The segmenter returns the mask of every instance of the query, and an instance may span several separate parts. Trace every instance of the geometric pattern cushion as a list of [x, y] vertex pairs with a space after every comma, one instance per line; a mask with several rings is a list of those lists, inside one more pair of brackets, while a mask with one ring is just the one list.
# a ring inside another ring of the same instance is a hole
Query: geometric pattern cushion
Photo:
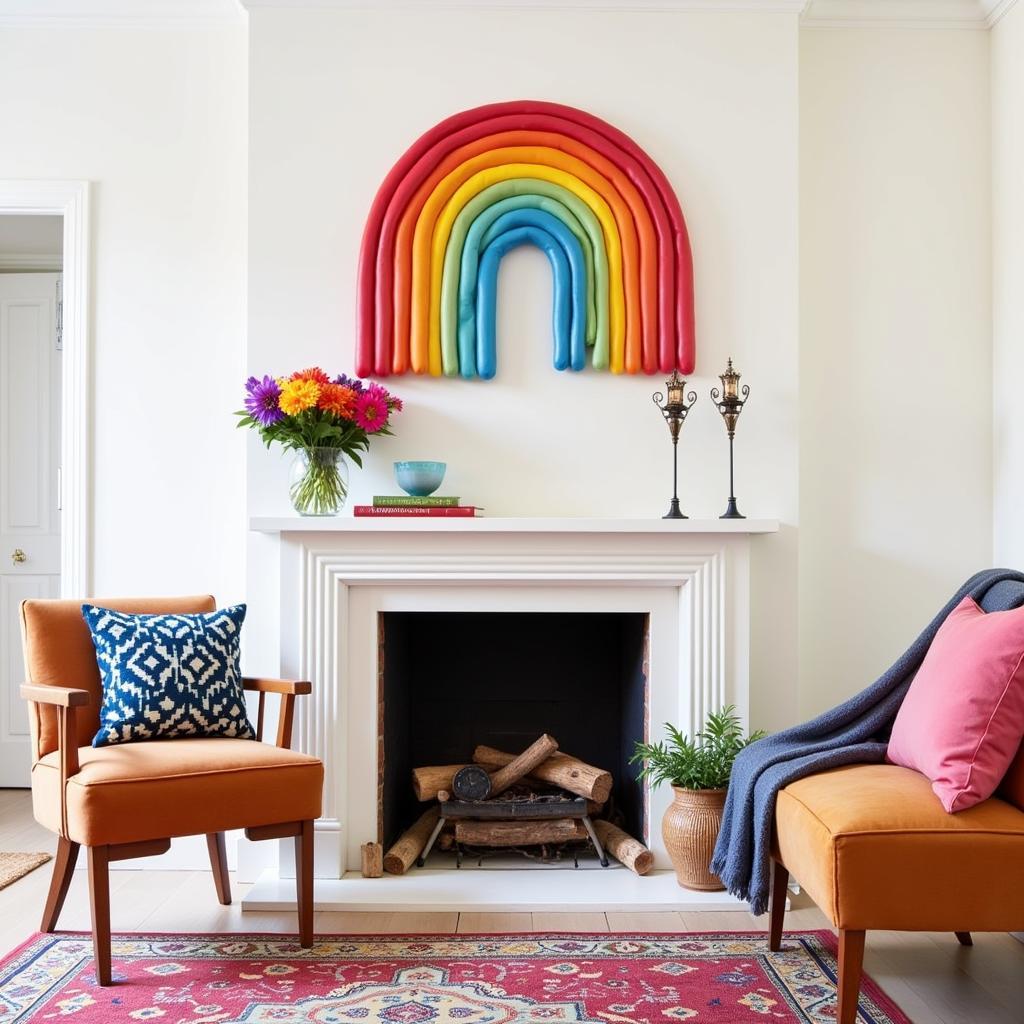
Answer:
[[243, 604], [202, 614], [130, 614], [84, 604], [81, 611], [92, 636], [103, 687], [100, 728], [92, 742], [93, 747], [144, 740], [215, 736], [253, 740], [256, 735], [247, 717], [239, 667], [239, 640], [247, 606]]

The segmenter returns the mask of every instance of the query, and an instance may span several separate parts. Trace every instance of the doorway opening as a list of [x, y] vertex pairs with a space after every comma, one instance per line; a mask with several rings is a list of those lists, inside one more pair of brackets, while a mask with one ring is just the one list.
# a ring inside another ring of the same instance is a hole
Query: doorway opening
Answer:
[[25, 706], [18, 689], [25, 676], [21, 650], [19, 605], [25, 597], [91, 597], [90, 529], [91, 427], [89, 387], [90, 365], [88, 338], [89, 226], [89, 185], [86, 181], [0, 179], [0, 285], [3, 289], [0, 419], [3, 438], [0, 448], [0, 580], [0, 786], [28, 786], [31, 760]]
[[19, 608], [24, 599], [59, 597], [61, 590], [61, 480], [63, 215], [0, 213], [0, 533], [0, 695], [0, 787], [28, 787], [30, 763], [28, 706], [19, 696], [19, 685], [26, 677], [21, 653]]

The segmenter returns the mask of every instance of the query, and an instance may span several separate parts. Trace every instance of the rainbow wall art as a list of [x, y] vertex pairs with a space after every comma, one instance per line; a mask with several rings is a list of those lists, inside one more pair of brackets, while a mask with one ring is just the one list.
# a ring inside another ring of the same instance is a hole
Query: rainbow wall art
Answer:
[[515, 101], [482, 106], [453, 115], [423, 134], [401, 157], [380, 186], [365, 227], [359, 263], [356, 372], [361, 376], [418, 373], [488, 379], [496, 374], [496, 287], [499, 263], [510, 249], [527, 244], [539, 247], [550, 261], [554, 283], [553, 325], [555, 369], [582, 370], [588, 364], [617, 373], [692, 372], [695, 358], [692, 260], [686, 226], [678, 200], [662, 171], [634, 141], [605, 121], [572, 107], [540, 101]]

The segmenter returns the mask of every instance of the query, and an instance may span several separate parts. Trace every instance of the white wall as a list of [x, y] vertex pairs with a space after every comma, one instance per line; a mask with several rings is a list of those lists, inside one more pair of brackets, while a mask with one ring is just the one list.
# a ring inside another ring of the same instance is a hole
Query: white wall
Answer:
[[244, 597], [244, 448], [231, 416], [244, 375], [245, 255], [246, 33], [243, 24], [202, 28], [4, 29], [0, 34], [0, 178], [89, 179], [92, 184], [92, 312], [94, 437], [94, 594], [212, 592], [225, 601]]
[[991, 414], [988, 35], [982, 31], [806, 30], [801, 33], [800, 619], [801, 714], [816, 712], [867, 684], [899, 654], [960, 582], [991, 559]]
[[[694, 516], [718, 516], [727, 498], [726, 435], [707, 392], [730, 354], [753, 390], [738, 433], [738, 494], [746, 514], [778, 517], [787, 525], [781, 536], [756, 541], [755, 590], [763, 600], [753, 656], [760, 669], [754, 714], [768, 725], [784, 724], [796, 674], [797, 369], [797, 28], [794, 16], [546, 11], [287, 11], [255, 9], [250, 18], [249, 371], [280, 373], [315, 362], [332, 371], [352, 368], [356, 257], [363, 224], [379, 180], [416, 136], [453, 111], [500, 99], [534, 97], [564, 101], [603, 116], [633, 136], [662, 165], [680, 197], [690, 230], [696, 267], [699, 397], [680, 444], [683, 509]], [[450, 464], [444, 489], [486, 507], [488, 515], [661, 516], [670, 496], [671, 448], [665, 426], [650, 400], [663, 378], [558, 374], [550, 366], [550, 286], [545, 258], [529, 250], [510, 257], [501, 277], [498, 378], [491, 383], [400, 377], [389, 384], [408, 402], [393, 439], [375, 441], [365, 471], [355, 474], [351, 502], [394, 489], [390, 462], [400, 458], [433, 458]], [[249, 508], [255, 515], [288, 512], [284, 460], [252, 443], [249, 450]], [[260, 575], [270, 550], [255, 540], [249, 581]]]
[[991, 40], [992, 80], [993, 367], [994, 403], [994, 504], [995, 562], [1024, 569], [1024, 525], [1021, 520], [1024, 509], [1024, 404], [1021, 400], [1021, 383], [1024, 379], [1024, 4], [1017, 3], [993, 28]]
[[[285, 460], [249, 442], [248, 481], [232, 416], [246, 371], [281, 371], [311, 363], [351, 367], [355, 261], [363, 220], [379, 180], [416, 134], [452, 111], [499, 98], [558, 98], [607, 117], [641, 142], [674, 181], [689, 221], [696, 263], [699, 403], [684, 429], [681, 457], [684, 508], [694, 515], [718, 515], [726, 496], [724, 429], [706, 394], [729, 354], [754, 390], [738, 431], [738, 490], [744, 512], [781, 518], [783, 533], [755, 541], [754, 719], [772, 728], [795, 720], [798, 674], [806, 713], [858, 689], [888, 662], [962, 577], [990, 560], [992, 475], [987, 34], [978, 32], [799, 31], [791, 15], [469, 11], [255, 11], [251, 16], [249, 61], [244, 27], [0, 31], [0, 177], [90, 178], [94, 183], [95, 555], [97, 592], [213, 590], [223, 601], [246, 597], [256, 606], [246, 659], [254, 669], [271, 663], [277, 594], [262, 585], [274, 562], [273, 546], [251, 536], [245, 570], [245, 515], [286, 511]], [[406, 377], [391, 381], [410, 407], [355, 479], [353, 502], [391, 486], [390, 461], [403, 456], [447, 459], [450, 489], [486, 506], [490, 515], [661, 515], [668, 498], [670, 443], [649, 397], [661, 378], [559, 375], [550, 369], [549, 272], [539, 253], [517, 252], [502, 273], [500, 377], [490, 384]], [[1019, 138], [1021, 10], [1000, 21], [993, 38], [996, 233], [997, 545], [1001, 561], [1024, 563], [1008, 544], [1021, 494], [1011, 436], [1024, 448], [1024, 422], [1012, 406], [1021, 324], [1011, 296], [1020, 274]]]

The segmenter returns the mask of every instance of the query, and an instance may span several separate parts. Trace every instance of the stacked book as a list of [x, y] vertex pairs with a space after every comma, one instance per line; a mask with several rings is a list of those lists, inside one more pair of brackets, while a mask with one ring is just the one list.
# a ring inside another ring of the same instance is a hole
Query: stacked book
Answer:
[[356, 505], [353, 509], [354, 517], [456, 517], [460, 518], [476, 516], [482, 510], [476, 506], [460, 504], [460, 498], [452, 496], [437, 496], [380, 495], [373, 497], [373, 505]]

